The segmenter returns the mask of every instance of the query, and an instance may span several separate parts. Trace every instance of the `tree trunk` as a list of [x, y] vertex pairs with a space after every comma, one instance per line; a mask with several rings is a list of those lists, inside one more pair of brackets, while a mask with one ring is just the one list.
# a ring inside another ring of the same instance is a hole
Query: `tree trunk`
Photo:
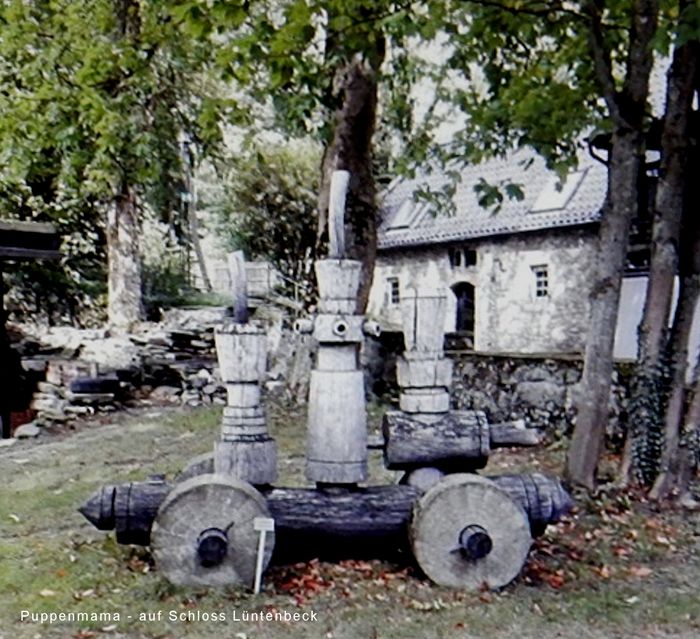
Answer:
[[346, 235], [346, 257], [360, 260], [362, 264], [361, 286], [358, 295], [357, 313], [363, 313], [367, 306], [376, 257], [377, 243], [377, 216], [376, 189], [372, 172], [372, 140], [376, 122], [377, 92], [376, 63], [372, 65], [357, 55], [337, 73], [336, 81], [340, 104], [336, 112], [333, 139], [325, 151], [322, 163], [322, 177], [319, 207], [318, 245], [327, 237], [328, 204], [331, 175], [336, 170], [346, 170], [351, 173], [346, 203], [345, 229]]
[[639, 177], [644, 165], [644, 139], [643, 128], [653, 56], [651, 44], [658, 24], [658, 0], [637, 0], [633, 2], [625, 78], [621, 92], [616, 89], [611, 55], [603, 24], [603, 5], [594, 1], [586, 3], [585, 8], [588, 16], [591, 53], [596, 75], [611, 117], [613, 129], [608, 166], [608, 192], [599, 232], [599, 262], [590, 299], [590, 315], [581, 388], [576, 402], [577, 418], [567, 462], [567, 476], [572, 483], [593, 489], [598, 461], [602, 449], [608, 416], [613, 360], [614, 337], [619, 305], [621, 282], [625, 265], [631, 220], [637, 212], [639, 203]]
[[[683, 233], [680, 242], [680, 254], [679, 273], [680, 279], [679, 296], [670, 343], [672, 381], [665, 410], [663, 450], [660, 461], [660, 472], [649, 495], [660, 500], [667, 496], [682, 477], [683, 473], [679, 447], [684, 423], [690, 430], [685, 433], [694, 432], [698, 418], [694, 414], [698, 397], [694, 394], [686, 412], [687, 395], [686, 390], [686, 377], [688, 365], [688, 354], [691, 328], [700, 297], [700, 223], [697, 219], [695, 208], [699, 189], [692, 181], [692, 172], [685, 169], [686, 180], [682, 180], [681, 187], [685, 192]], [[687, 161], [686, 167], [697, 166], [698, 153], [696, 151]], [[697, 362], [698, 354], [694, 354], [696, 359], [695, 372], [697, 374]]]
[[590, 317], [581, 387], [577, 403], [577, 418], [568, 458], [567, 474], [570, 481], [590, 489], [594, 487], [596, 470], [604, 439], [606, 425], [608, 421], [615, 331], [619, 305], [621, 282], [625, 265], [630, 225], [638, 204], [638, 176], [643, 164], [643, 137], [639, 131], [617, 131], [613, 136], [608, 183], [608, 200], [604, 209], [599, 236], [599, 259], [595, 282], [590, 299]]
[[693, 380], [689, 392], [689, 399], [683, 426], [683, 435], [679, 452], [678, 475], [676, 479], [676, 485], [681, 503], [689, 497], [692, 504], [697, 505], [689, 490], [689, 486], [693, 476], [697, 472], [700, 455], [700, 357], [695, 362]]
[[0, 437], [5, 438], [11, 437], [10, 409], [10, 393], [12, 373], [8, 364], [10, 357], [10, 347], [6, 332], [4, 304], [4, 279], [2, 267], [2, 263], [0, 260], [0, 358], [3, 363], [0, 367]]
[[[679, 251], [689, 157], [690, 116], [692, 111], [693, 89], [697, 60], [697, 43], [690, 42], [678, 47], [674, 52], [673, 61], [668, 73], [666, 102], [661, 143], [661, 165], [655, 206], [649, 279], [639, 337], [639, 361], [637, 372], [638, 385], [630, 405], [630, 427], [638, 429], [637, 437], [641, 437], [644, 449], [649, 449], [649, 440], [654, 438], [653, 430], [662, 428], [657, 415], [650, 416], [645, 408], [649, 401], [662, 407], [661, 412], [666, 411], [665, 420], [666, 441], [675, 451], [677, 442], [670, 432], [677, 432], [682, 418], [688, 335], [694, 307], [686, 308], [682, 299], [678, 302], [673, 334], [669, 335], [668, 322], [673, 300], [674, 279], [679, 267]], [[667, 354], [671, 360], [671, 389], [667, 388], [663, 373]], [[640, 469], [626, 462], [620, 472], [626, 473], [633, 469], [639, 474]], [[687, 281], [681, 292], [692, 296], [692, 282]], [[636, 459], [631, 453], [635, 442], [629, 446], [630, 462]], [[665, 458], [661, 465], [668, 467], [669, 459]], [[656, 397], [646, 397], [649, 391]]]
[[667, 326], [673, 299], [673, 282], [678, 269], [678, 248], [683, 208], [686, 173], [690, 142], [688, 138], [693, 96], [693, 83], [697, 56], [694, 45], [690, 44], [678, 48], [675, 52], [673, 62], [668, 74], [666, 97], [666, 106], [661, 144], [662, 161], [655, 205], [650, 272], [642, 322], [640, 326], [639, 357], [641, 365], [658, 362], [659, 356], [665, 347]]
[[108, 270], [108, 323], [111, 329], [119, 332], [130, 330], [142, 317], [141, 270], [139, 244], [139, 230], [136, 196], [132, 186], [123, 181], [113, 207], [109, 212], [106, 232], [107, 240]]
[[679, 444], [686, 397], [686, 374], [688, 362], [688, 350], [693, 317], [700, 295], [700, 273], [681, 278], [679, 301], [675, 316], [671, 342], [672, 360], [672, 373], [671, 386], [666, 404], [663, 427], [664, 433], [663, 448], [659, 465], [659, 474], [650, 493], [651, 498], [660, 499], [667, 497], [672, 488], [679, 469], [678, 461]]

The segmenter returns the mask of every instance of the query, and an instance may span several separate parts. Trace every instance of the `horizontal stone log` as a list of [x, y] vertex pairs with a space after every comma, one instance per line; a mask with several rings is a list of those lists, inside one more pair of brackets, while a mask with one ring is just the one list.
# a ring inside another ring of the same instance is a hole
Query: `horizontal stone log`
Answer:
[[451, 472], [473, 469], [473, 460], [486, 460], [492, 449], [511, 446], [534, 446], [541, 443], [542, 438], [538, 430], [526, 428], [523, 420], [489, 425], [484, 414], [479, 411], [452, 411], [429, 419], [424, 415], [413, 415], [400, 411], [391, 411], [384, 414], [383, 429], [386, 465], [391, 470], [406, 470], [427, 466], [442, 468]]
[[[407, 485], [391, 485], [363, 488], [336, 487], [323, 489], [297, 488], [279, 488], [263, 492], [275, 524], [277, 549], [274, 556], [286, 559], [310, 556], [352, 556], [365, 547], [365, 553], [385, 552], [391, 549], [405, 550], [408, 524], [415, 501], [422, 492], [419, 488]], [[117, 530], [117, 542], [147, 545], [150, 540], [150, 528], [160, 505], [174, 485], [162, 480], [107, 486], [97, 492], [80, 508], [80, 512], [100, 530]], [[557, 479], [538, 474], [491, 477], [494, 482], [522, 506], [528, 516], [533, 534], [541, 534], [547, 524], [556, 522], [573, 505], [570, 498]]]
[[446, 470], [469, 470], [476, 460], [487, 460], [490, 450], [489, 428], [484, 414], [477, 411], [452, 411], [443, 415], [436, 421], [432, 420], [427, 422], [400, 411], [390, 411], [384, 415], [382, 428], [385, 442], [384, 458], [387, 468], [394, 470], [405, 470], [426, 466], [433, 466]]
[[491, 448], [512, 447], [527, 447], [540, 445], [543, 440], [543, 435], [539, 430], [526, 427], [524, 420], [516, 420], [508, 422], [496, 423], [489, 424]]

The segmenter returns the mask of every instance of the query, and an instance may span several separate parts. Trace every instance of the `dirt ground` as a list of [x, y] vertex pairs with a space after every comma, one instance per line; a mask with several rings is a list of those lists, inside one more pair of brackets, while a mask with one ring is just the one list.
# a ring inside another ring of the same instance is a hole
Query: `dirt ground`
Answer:
[[[260, 596], [234, 589], [177, 588], [162, 579], [146, 548], [117, 546], [113, 534], [96, 531], [76, 510], [100, 485], [142, 479], [153, 473], [176, 474], [193, 456], [211, 450], [217, 434], [219, 414], [214, 410], [153, 409], [86, 422], [75, 429], [0, 448], [0, 473], [4, 481], [0, 499], [0, 639], [89, 638], [167, 639], [222, 637], [237, 639], [281, 637], [340, 638], [485, 637], [489, 639], [559, 637], [566, 639], [700, 638], [700, 514], [660, 508], [619, 491], [602, 492], [596, 499], [579, 498], [574, 513], [536, 542], [521, 577], [501, 592], [470, 594], [433, 586], [411, 564], [350, 560], [332, 564], [316, 562], [269, 569]], [[280, 486], [302, 483], [304, 415], [298, 410], [273, 405], [270, 419], [280, 450]], [[561, 445], [544, 450], [499, 453], [492, 459], [487, 472], [519, 469], [558, 471], [562, 458]], [[373, 484], [396, 481], [396, 475], [384, 470], [378, 451], [371, 458]], [[272, 620], [254, 619], [258, 613], [268, 613]]]

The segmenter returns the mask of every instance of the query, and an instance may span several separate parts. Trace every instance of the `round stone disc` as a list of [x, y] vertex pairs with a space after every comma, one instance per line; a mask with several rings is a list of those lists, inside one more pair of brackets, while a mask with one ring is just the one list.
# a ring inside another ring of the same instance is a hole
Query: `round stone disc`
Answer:
[[[477, 475], [465, 474], [453, 474], [443, 478], [422, 496], [414, 506], [411, 527], [411, 542], [414, 555], [420, 567], [431, 580], [440, 585], [475, 590], [500, 588], [514, 579], [522, 569], [531, 545], [528, 519], [521, 507], [493, 482]], [[466, 526], [480, 526], [487, 532], [492, 542], [491, 552], [481, 559], [468, 559], [459, 551], [459, 535]]]
[[[255, 517], [270, 517], [265, 498], [250, 485], [223, 475], [206, 474], [194, 477], [179, 483], [161, 504], [152, 529], [151, 546], [158, 570], [173, 584], [216, 586], [239, 585], [252, 586], [254, 581], [258, 546], [260, 533], [254, 528]], [[210, 528], [225, 532], [228, 542], [224, 558], [218, 565], [207, 567], [201, 565], [198, 556], [198, 542], [202, 533]], [[263, 570], [269, 562], [274, 546], [274, 532], [267, 532], [263, 565]]]
[[182, 471], [175, 476], [174, 480], [177, 484], [194, 477], [205, 474], [210, 474], [214, 472], [214, 454], [211, 452], [207, 452], [191, 459]]

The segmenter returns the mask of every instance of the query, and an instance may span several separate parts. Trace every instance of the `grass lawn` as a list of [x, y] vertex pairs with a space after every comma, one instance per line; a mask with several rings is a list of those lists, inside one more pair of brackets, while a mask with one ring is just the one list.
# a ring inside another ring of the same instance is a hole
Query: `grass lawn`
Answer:
[[[218, 410], [152, 410], [83, 423], [73, 432], [55, 434], [0, 450], [0, 470], [4, 483], [0, 498], [0, 639], [87, 638], [172, 639], [220, 637], [235, 639], [270, 638], [473, 638], [612, 638], [700, 637], [700, 514], [663, 509], [618, 492], [601, 493], [595, 500], [579, 499], [574, 513], [536, 542], [522, 576], [500, 593], [469, 594], [437, 587], [421, 577], [413, 566], [377, 561], [316, 562], [272, 568], [266, 573], [264, 593], [256, 596], [242, 591], [173, 587], [160, 576], [145, 548], [117, 546], [112, 535], [94, 530], [75, 509], [100, 485], [142, 479], [153, 473], [175, 474], [194, 456], [211, 450], [218, 433]], [[269, 406], [271, 428], [279, 444], [280, 485], [303, 485], [304, 415], [299, 409]], [[486, 472], [524, 470], [560, 471], [563, 455], [560, 449], [501, 452], [493, 456]], [[260, 612], [315, 615], [310, 621], [255, 621], [245, 617]], [[378, 451], [371, 451], [372, 483], [395, 482], [396, 475], [384, 470]], [[100, 619], [41, 621], [35, 615], [94, 613]], [[381, 409], [371, 410], [371, 422], [376, 425]]]

